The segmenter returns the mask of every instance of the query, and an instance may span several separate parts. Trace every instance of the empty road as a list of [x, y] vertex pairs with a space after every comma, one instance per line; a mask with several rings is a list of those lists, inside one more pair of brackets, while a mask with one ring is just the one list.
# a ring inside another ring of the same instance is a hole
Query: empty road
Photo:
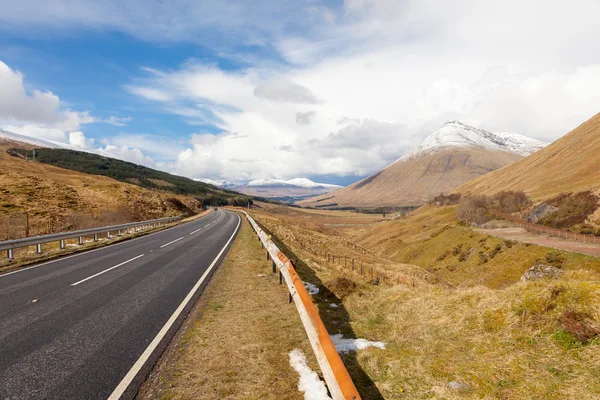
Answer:
[[132, 398], [201, 292], [237, 234], [241, 220], [236, 213], [217, 211], [201, 219], [153, 234], [0, 276], [0, 399], [105, 399]]

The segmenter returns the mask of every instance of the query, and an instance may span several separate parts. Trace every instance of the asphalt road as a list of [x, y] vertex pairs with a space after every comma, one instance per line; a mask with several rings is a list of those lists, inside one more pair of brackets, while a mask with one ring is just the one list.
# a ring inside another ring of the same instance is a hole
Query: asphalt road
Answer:
[[218, 210], [201, 219], [153, 234], [0, 276], [0, 399], [104, 399], [133, 398], [137, 390], [191, 308], [236, 235], [241, 220], [237, 214]]

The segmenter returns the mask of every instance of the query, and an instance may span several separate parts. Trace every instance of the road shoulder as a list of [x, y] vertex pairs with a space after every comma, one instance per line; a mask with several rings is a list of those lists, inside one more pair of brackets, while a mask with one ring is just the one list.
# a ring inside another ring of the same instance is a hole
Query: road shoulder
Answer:
[[215, 273], [200, 299], [138, 393], [137, 399], [185, 399], [189, 398], [252, 399], [303, 399], [302, 394], [297, 390], [298, 377], [295, 371], [290, 367], [288, 353], [298, 347], [308, 356], [312, 367], [316, 369], [310, 346], [295, 307], [287, 302], [287, 289], [279, 285], [277, 275], [271, 273], [271, 267], [260, 244], [244, 217], [243, 223], [237, 238], [223, 263]]

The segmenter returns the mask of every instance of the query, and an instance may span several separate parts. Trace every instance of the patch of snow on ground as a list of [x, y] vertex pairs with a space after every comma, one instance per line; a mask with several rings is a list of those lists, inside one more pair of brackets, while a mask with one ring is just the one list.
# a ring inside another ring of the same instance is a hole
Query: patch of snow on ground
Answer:
[[257, 277], [266, 277], [269, 275], [265, 274], [257, 274]]
[[319, 288], [311, 283], [307, 282], [304, 282], [304, 285], [310, 295], [314, 295], [319, 293]]
[[310, 369], [305, 354], [299, 349], [294, 349], [289, 353], [290, 365], [300, 376], [298, 387], [299, 391], [304, 392], [304, 399], [307, 400], [332, 400], [328, 395], [327, 389], [323, 381], [321, 381], [317, 373]]
[[385, 343], [381, 342], [377, 342], [369, 341], [365, 339], [350, 339], [344, 338], [342, 334], [336, 334], [331, 336], [331, 338], [338, 352], [341, 353], [355, 352], [355, 351], [364, 349], [370, 347], [376, 347], [380, 349], [385, 350]]
[[332, 303], [328, 305], [332, 308], [336, 308], [339, 306], [337, 305], [338, 304]]

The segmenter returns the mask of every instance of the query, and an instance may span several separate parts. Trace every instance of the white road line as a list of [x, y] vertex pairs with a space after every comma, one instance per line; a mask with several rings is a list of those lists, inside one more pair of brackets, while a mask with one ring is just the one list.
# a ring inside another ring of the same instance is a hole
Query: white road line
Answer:
[[194, 234], [200, 231], [201, 230], [203, 229], [201, 228], [198, 229], [190, 233], [191, 234], [189, 235]]
[[[14, 274], [41, 267], [50, 264], [62, 261], [71, 258], [77, 257], [99, 251], [105, 250], [109, 248], [113, 248], [117, 246], [125, 244], [129, 244], [133, 242], [153, 236], [161, 234], [172, 229], [184, 226], [188, 222], [184, 222], [184, 223], [170, 227], [166, 228], [163, 230], [144, 235], [138, 237], [123, 241], [109, 244], [101, 247], [89, 250], [82, 251], [72, 255], [58, 258], [57, 259], [28, 267], [21, 268], [4, 274], [0, 274], [0, 278], [2, 278]], [[208, 217], [210, 214], [199, 218], [198, 221]]]
[[208, 224], [203, 227], [207, 227], [211, 225], [209, 224]]
[[108, 398], [108, 400], [117, 400], [121, 397], [135, 377], [168, 332], [202, 284], [214, 267], [221, 256], [225, 251], [235, 236], [241, 223], [241, 219], [238, 215], [238, 224], [232, 235], [204, 273], [169, 319], [133, 366]]
[[74, 283], [70, 285], [72, 286], [80, 285], [79, 284], [94, 278], [107, 272], [121, 266], [137, 259], [145, 255], [143, 254], [142, 254], [138, 256], [112, 267], [93, 275], [89, 277]]
[[165, 244], [159, 247], [162, 248], [163, 248], [167, 246], [180, 240], [184, 239], [184, 237], [181, 237], [177, 239]]

